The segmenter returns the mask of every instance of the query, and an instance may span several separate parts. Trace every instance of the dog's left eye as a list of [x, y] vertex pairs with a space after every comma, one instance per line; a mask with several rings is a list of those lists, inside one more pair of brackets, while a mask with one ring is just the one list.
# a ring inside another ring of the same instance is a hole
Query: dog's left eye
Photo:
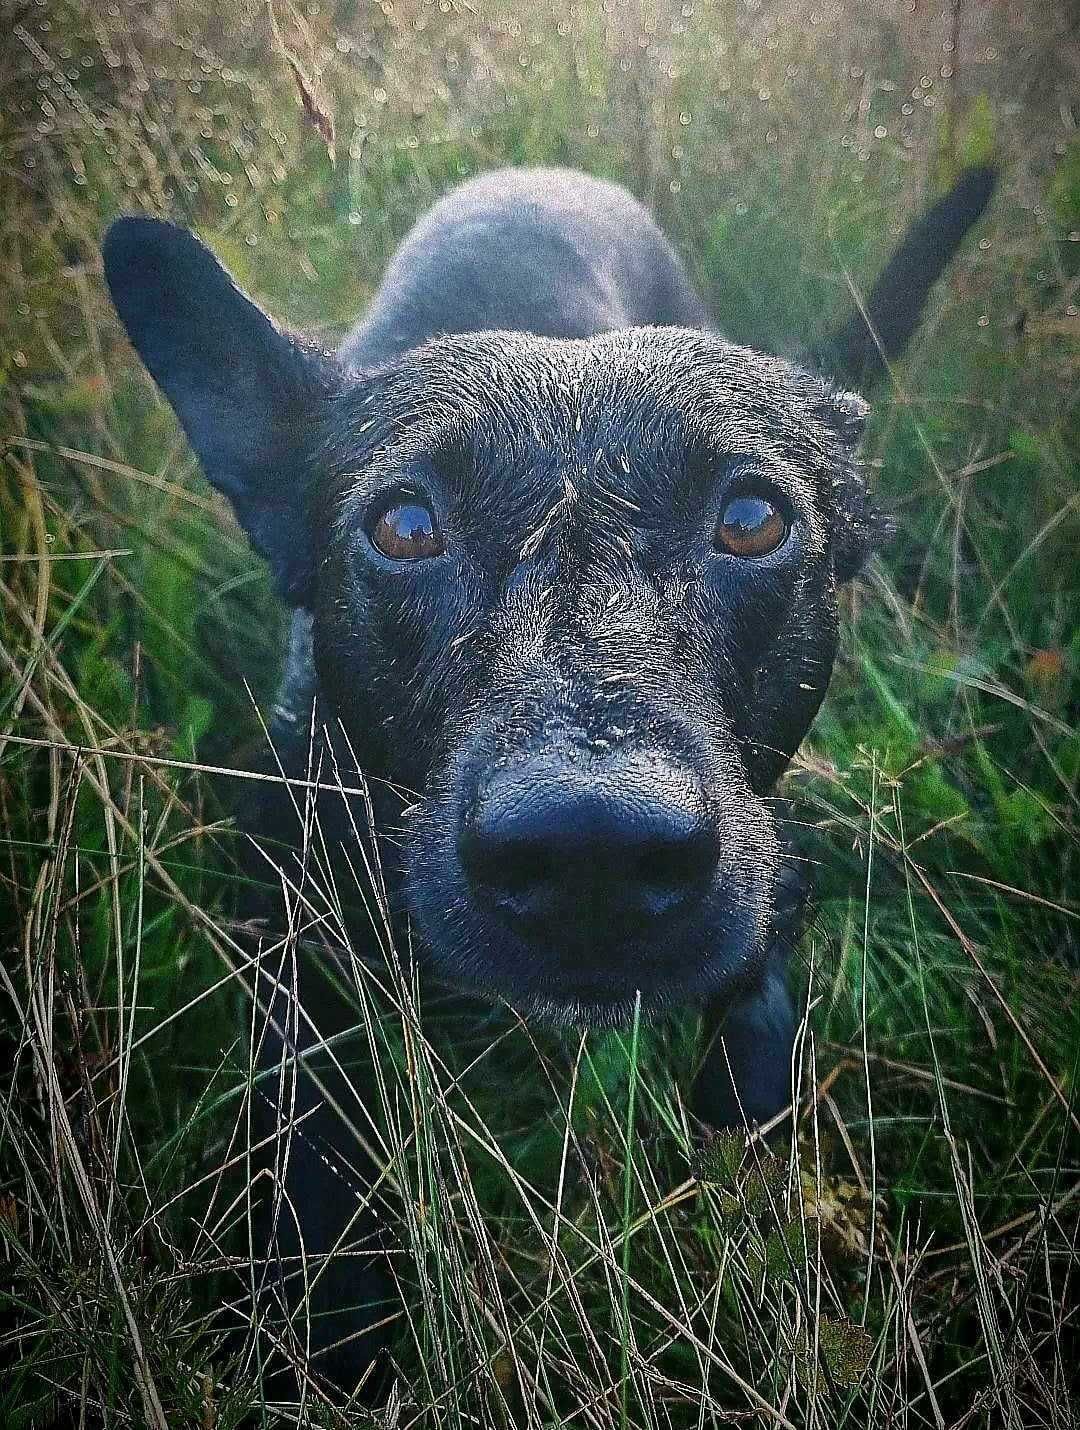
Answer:
[[386, 508], [369, 529], [369, 537], [376, 549], [390, 559], [405, 561], [433, 558], [443, 554], [446, 548], [445, 539], [432, 512], [418, 501], [405, 501]]
[[715, 544], [718, 550], [743, 558], [759, 558], [770, 554], [781, 546], [786, 539], [789, 531], [788, 521], [776, 505], [765, 497], [751, 494], [742, 494], [730, 499], [723, 508], [715, 532]]

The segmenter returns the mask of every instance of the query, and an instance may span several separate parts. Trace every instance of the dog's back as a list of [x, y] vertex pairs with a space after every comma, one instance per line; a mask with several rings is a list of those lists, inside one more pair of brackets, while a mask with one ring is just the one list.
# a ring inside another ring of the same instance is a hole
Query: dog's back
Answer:
[[393, 259], [367, 315], [344, 342], [340, 356], [361, 368], [385, 362], [434, 336], [486, 330], [515, 330], [548, 337], [583, 338], [607, 331], [645, 325], [707, 327], [708, 314], [691, 287], [676, 253], [645, 208], [619, 185], [564, 169], [505, 169], [479, 176], [445, 195], [411, 231]]

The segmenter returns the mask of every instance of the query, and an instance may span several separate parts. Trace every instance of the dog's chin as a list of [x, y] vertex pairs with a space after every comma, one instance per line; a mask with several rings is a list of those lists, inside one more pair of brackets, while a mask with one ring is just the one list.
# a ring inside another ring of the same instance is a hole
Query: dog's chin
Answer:
[[484, 919], [456, 920], [450, 929], [439, 919], [433, 926], [414, 910], [425, 962], [436, 978], [464, 992], [505, 1004], [527, 1020], [559, 1027], [602, 1028], [629, 1026], [636, 1016], [649, 1019], [710, 1002], [752, 982], [764, 956], [767, 928], [765, 920], [743, 919], [736, 926], [687, 930], [683, 940], [666, 940], [661, 948], [638, 943], [586, 952], [530, 943]]
[[530, 1021], [560, 1028], [591, 1029], [624, 1028], [631, 1026], [635, 1018], [654, 1019], [670, 1011], [694, 1006], [707, 998], [707, 994], [698, 990], [659, 988], [647, 990], [629, 989], [621, 984], [612, 983], [556, 992], [536, 992], [527, 1008], [517, 1007]]

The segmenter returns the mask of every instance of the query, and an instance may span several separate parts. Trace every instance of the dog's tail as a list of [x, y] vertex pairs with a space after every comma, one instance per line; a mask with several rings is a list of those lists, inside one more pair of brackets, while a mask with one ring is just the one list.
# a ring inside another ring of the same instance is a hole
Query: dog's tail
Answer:
[[972, 225], [981, 217], [995, 190], [998, 174], [991, 165], [967, 168], [950, 190], [913, 224], [890, 258], [865, 303], [813, 346], [816, 367], [838, 381], [864, 388], [871, 386], [905, 349], [919, 323], [930, 292]]

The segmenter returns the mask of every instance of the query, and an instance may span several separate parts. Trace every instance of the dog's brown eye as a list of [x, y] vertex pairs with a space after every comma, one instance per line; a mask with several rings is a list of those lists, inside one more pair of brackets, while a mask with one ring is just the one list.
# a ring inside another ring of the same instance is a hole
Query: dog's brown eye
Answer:
[[370, 530], [371, 541], [380, 552], [391, 559], [407, 561], [437, 557], [445, 551], [445, 541], [431, 510], [417, 502], [404, 502], [386, 509]]
[[715, 540], [718, 549], [739, 557], [754, 558], [766, 556], [781, 546], [788, 534], [788, 523], [778, 508], [766, 498], [753, 495], [739, 495], [728, 501], [723, 509], [716, 529]]

